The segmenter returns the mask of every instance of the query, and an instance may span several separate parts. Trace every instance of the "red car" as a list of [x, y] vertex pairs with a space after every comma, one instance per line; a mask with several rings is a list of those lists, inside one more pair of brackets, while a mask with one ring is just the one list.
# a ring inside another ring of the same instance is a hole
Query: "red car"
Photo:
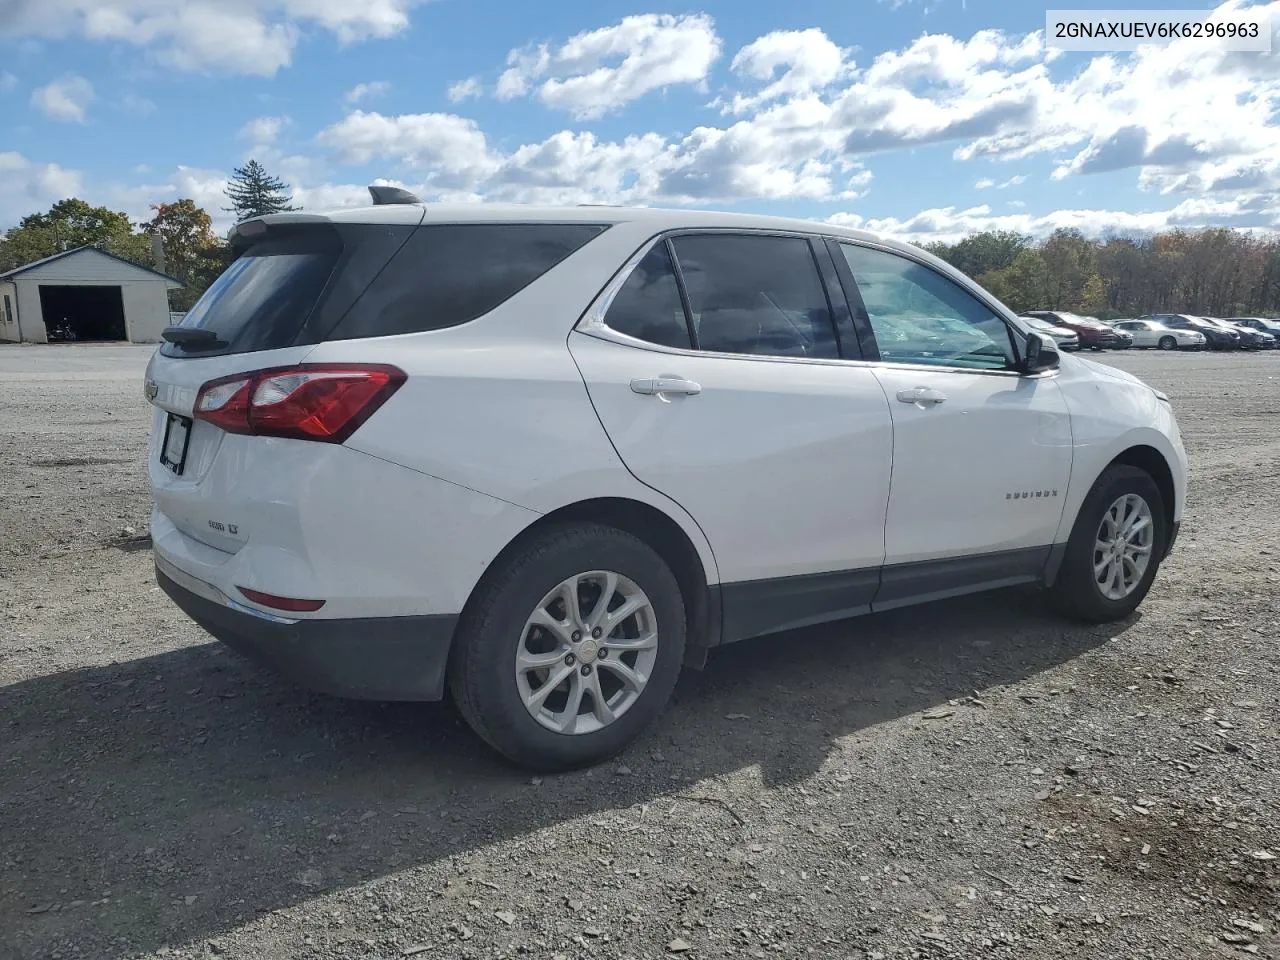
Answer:
[[1026, 311], [1019, 315], [1045, 320], [1057, 326], [1072, 330], [1078, 334], [1081, 349], [1101, 350], [1106, 349], [1129, 349], [1133, 344], [1133, 338], [1130, 334], [1116, 329], [1095, 319], [1059, 311]]

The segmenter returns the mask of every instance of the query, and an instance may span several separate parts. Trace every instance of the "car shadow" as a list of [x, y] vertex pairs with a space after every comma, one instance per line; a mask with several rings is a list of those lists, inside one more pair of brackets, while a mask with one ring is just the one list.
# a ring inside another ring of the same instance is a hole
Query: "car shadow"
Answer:
[[587, 814], [621, 808], [682, 792], [703, 779], [754, 766], [767, 784], [797, 782], [818, 771], [842, 738], [877, 724], [1034, 676], [1104, 643], [1127, 625], [1084, 627], [1052, 619], [1035, 592], [1012, 590], [832, 624], [715, 650], [704, 672], [687, 672], [664, 719], [616, 762], [597, 769], [536, 780], [484, 749], [448, 705], [369, 704], [309, 695], [260, 670], [217, 643], [200, 644], [129, 662], [40, 677], [0, 688], [0, 955], [42, 955], [59, 943], [110, 942], [117, 957], [215, 936], [265, 912]]

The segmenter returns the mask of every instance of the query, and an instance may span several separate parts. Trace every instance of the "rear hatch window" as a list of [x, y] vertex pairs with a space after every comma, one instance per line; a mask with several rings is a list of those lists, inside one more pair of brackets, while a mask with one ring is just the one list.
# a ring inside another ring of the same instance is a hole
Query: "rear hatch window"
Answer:
[[174, 357], [203, 357], [279, 349], [322, 342], [420, 332], [464, 324], [496, 308], [607, 228], [603, 224], [519, 224], [383, 225], [312, 225], [288, 228], [253, 244], [216, 280], [182, 320], [180, 342], [164, 344], [161, 353]]
[[236, 353], [270, 350], [293, 345], [301, 329], [316, 305], [343, 249], [335, 230], [320, 229], [295, 232], [291, 235], [253, 244], [219, 276], [183, 319], [181, 327], [209, 332], [215, 339], [207, 341], [191, 340], [184, 349], [167, 344], [165, 352]]

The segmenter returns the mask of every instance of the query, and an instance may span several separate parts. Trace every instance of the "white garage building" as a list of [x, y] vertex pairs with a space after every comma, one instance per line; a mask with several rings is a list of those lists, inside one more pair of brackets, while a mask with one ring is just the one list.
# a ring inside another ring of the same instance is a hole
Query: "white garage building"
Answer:
[[170, 324], [167, 291], [184, 285], [165, 274], [120, 258], [91, 246], [81, 246], [0, 274], [0, 341], [48, 342], [52, 340], [158, 342], [163, 329]]

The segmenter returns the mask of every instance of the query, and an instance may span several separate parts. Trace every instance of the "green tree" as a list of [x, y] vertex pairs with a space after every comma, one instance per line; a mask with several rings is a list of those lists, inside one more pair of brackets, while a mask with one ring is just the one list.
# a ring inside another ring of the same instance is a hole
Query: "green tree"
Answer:
[[1057, 229], [1045, 242], [1041, 248], [1041, 254], [1048, 270], [1049, 284], [1047, 309], [1073, 309], [1079, 304], [1086, 281], [1097, 271], [1096, 253], [1093, 243], [1084, 237], [1079, 231], [1070, 229]]
[[1087, 316], [1093, 316], [1105, 318], [1112, 312], [1108, 301], [1106, 288], [1100, 275], [1096, 272], [1088, 277], [1083, 286], [1078, 306], [1079, 312]]
[[1013, 310], [1018, 311], [1046, 309], [1051, 288], [1048, 268], [1041, 253], [1032, 247], [1020, 251], [1011, 264], [1004, 269], [989, 271], [976, 279], [980, 284]]
[[1014, 262], [1002, 270], [992, 270], [978, 278], [978, 282], [988, 289], [1006, 306], [1016, 311], [1031, 310], [1044, 310], [1050, 294], [1050, 280], [1044, 258], [1038, 250], [1027, 248], [1014, 258]]
[[986, 231], [966, 238], [951, 246], [942, 258], [972, 278], [995, 270], [1002, 270], [1011, 266], [1019, 254], [1030, 246], [1030, 238], [1012, 231]]
[[245, 166], [236, 168], [224, 192], [231, 203], [231, 207], [224, 209], [235, 214], [238, 222], [252, 217], [299, 209], [290, 205], [292, 198], [288, 185], [282, 180], [269, 174], [258, 161], [251, 159]]
[[149, 244], [146, 236], [135, 232], [133, 224], [125, 213], [113, 211], [106, 207], [95, 207], [80, 199], [69, 198], [56, 202], [48, 212], [28, 215], [22, 219], [17, 227], [8, 231], [0, 243], [0, 268], [11, 269], [79, 246], [94, 245], [108, 252], [142, 264], [150, 264]]
[[152, 204], [151, 209], [156, 212], [152, 220], [143, 225], [143, 231], [151, 236], [158, 235], [163, 242], [166, 272], [187, 285], [184, 289], [170, 291], [170, 306], [176, 310], [187, 310], [226, 266], [225, 243], [214, 234], [210, 215], [190, 199], [181, 199], [172, 203]]

